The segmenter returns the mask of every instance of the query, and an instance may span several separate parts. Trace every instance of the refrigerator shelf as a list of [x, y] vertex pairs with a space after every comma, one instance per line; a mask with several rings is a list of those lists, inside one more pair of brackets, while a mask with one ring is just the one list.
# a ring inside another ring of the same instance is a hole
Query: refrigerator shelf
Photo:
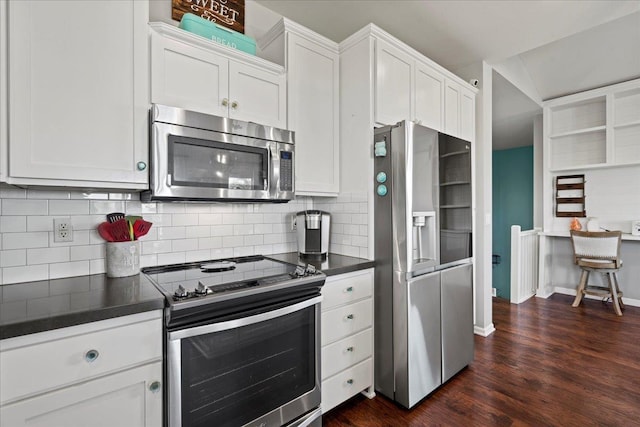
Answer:
[[463, 150], [461, 151], [457, 151], [444, 154], [440, 155], [440, 158], [445, 158], [449, 157], [454, 156], [465, 154], [470, 154], [470, 150]]
[[440, 208], [443, 209], [454, 209], [467, 208], [471, 208], [471, 205], [464, 204], [460, 204], [458, 205], [441, 205]]
[[441, 188], [442, 187], [446, 186], [461, 185], [469, 185], [472, 183], [469, 181], [452, 181], [450, 182], [440, 183]]
[[470, 229], [441, 229], [442, 232], [453, 233], [464, 234], [468, 234], [472, 232], [472, 230]]

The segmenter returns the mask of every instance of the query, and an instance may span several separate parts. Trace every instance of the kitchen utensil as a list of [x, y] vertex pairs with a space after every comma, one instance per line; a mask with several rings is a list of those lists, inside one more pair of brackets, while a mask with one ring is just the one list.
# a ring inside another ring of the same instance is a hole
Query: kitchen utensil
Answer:
[[128, 222], [123, 218], [110, 224], [110, 230], [111, 234], [114, 238], [114, 241], [118, 242], [131, 241], [132, 239]]
[[110, 213], [106, 215], [107, 220], [109, 223], [113, 223], [121, 219], [125, 218], [125, 213], [115, 212], [114, 213]]
[[143, 236], [147, 234], [152, 225], [152, 223], [144, 220], [141, 218], [136, 220], [133, 226], [134, 239], [138, 239]]
[[110, 223], [108, 222], [102, 222], [98, 227], [97, 229], [99, 234], [102, 238], [108, 242], [114, 242], [115, 240], [110, 230]]
[[140, 216], [132, 215], [128, 215], [124, 217], [127, 220], [130, 232], [130, 234], [131, 240], [135, 240], [133, 225], [135, 221], [143, 218]]

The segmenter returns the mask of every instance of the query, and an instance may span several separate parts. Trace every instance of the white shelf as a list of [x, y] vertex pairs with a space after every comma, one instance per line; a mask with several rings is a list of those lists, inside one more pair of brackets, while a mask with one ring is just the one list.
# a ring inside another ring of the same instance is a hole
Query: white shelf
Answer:
[[602, 131], [606, 131], [606, 127], [607, 126], [603, 125], [602, 126], [598, 126], [589, 128], [581, 129], [555, 134], [550, 136], [551, 139], [555, 139], [569, 136], [585, 134]]
[[640, 120], [638, 120], [636, 121], [628, 122], [620, 124], [617, 124], [612, 127], [615, 129], [619, 129], [623, 128], [636, 126], [640, 125]]

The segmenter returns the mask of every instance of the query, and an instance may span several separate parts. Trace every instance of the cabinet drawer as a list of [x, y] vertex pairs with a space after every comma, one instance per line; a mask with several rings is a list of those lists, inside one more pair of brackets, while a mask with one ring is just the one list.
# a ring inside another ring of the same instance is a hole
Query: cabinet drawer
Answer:
[[321, 357], [322, 365], [322, 378], [323, 380], [367, 358], [371, 357], [372, 351], [372, 330], [368, 329], [322, 348], [322, 353]]
[[322, 314], [321, 342], [323, 346], [332, 343], [356, 332], [361, 331], [371, 326], [372, 322], [372, 302], [370, 298], [359, 302], [327, 311]]
[[54, 339], [15, 348], [0, 352], [0, 365], [2, 369], [0, 385], [1, 402], [6, 402], [35, 393], [49, 390], [146, 362], [146, 361], [162, 359], [162, 320], [158, 318], [141, 322], [65, 337], [59, 334], [62, 330], [53, 331]]
[[372, 385], [372, 359], [370, 358], [363, 362], [343, 371], [332, 377], [322, 382], [322, 400], [321, 407], [324, 414], [334, 407]]
[[323, 310], [329, 309], [337, 306], [343, 304], [358, 300], [372, 295], [373, 285], [373, 269], [362, 271], [335, 276], [329, 276], [326, 280], [325, 284], [322, 289], [323, 299], [322, 306]]

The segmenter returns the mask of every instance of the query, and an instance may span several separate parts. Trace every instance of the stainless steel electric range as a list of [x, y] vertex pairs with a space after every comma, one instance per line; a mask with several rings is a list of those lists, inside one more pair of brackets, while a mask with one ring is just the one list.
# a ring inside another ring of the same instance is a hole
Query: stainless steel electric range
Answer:
[[260, 256], [253, 256], [146, 268], [142, 270], [166, 297], [167, 305], [165, 312], [166, 338], [165, 388], [166, 394], [166, 423], [169, 427], [226, 426], [321, 426], [320, 395], [320, 291], [326, 277], [312, 266], [303, 267]]

